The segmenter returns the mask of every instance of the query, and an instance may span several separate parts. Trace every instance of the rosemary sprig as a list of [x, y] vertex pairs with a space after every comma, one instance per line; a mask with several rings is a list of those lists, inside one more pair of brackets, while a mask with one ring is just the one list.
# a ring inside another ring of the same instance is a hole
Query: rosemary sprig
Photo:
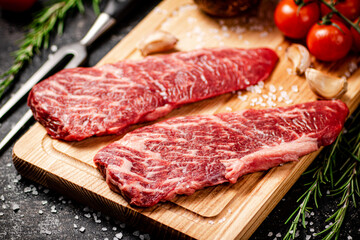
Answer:
[[[325, 174], [333, 167], [336, 150], [339, 146], [340, 139], [342, 138], [342, 134], [340, 134], [333, 145], [331, 145], [329, 153], [325, 156], [324, 161], [319, 164], [314, 168], [304, 173], [305, 174], [313, 173], [312, 177], [314, 182], [306, 184], [310, 186], [305, 192], [296, 202], [301, 202], [299, 206], [295, 210], [286, 221], [285, 224], [286, 224], [294, 217], [290, 227], [284, 238], [286, 240], [294, 239], [296, 235], [297, 226], [298, 226], [301, 220], [303, 228], [306, 228], [305, 221], [306, 214], [312, 208], [307, 206], [311, 198], [313, 198], [315, 203], [316, 207], [318, 207], [318, 197], [322, 197], [321, 189], [321, 185], [329, 181], [329, 177]], [[330, 175], [330, 181], [333, 179], [332, 174]]]
[[289, 229], [284, 238], [284, 240], [287, 240], [294, 239], [296, 235], [296, 231], [301, 219], [304, 228], [306, 227], [305, 225], [305, 221], [306, 213], [311, 209], [307, 205], [311, 197], [315, 192], [319, 192], [321, 196], [321, 194], [319, 180], [320, 182], [319, 174], [317, 174], [321, 172], [319, 167], [319, 169], [316, 169], [316, 178], [315, 180], [302, 196], [299, 198], [297, 202], [298, 202], [302, 199], [301, 203], [297, 208], [290, 216], [285, 223], [286, 224], [292, 219], [295, 214], [297, 214], [296, 215], [293, 220]]
[[359, 195], [358, 182], [359, 164], [358, 162], [348, 161], [346, 164], [346, 168], [346, 172], [344, 173], [339, 181], [346, 180], [341, 186], [334, 190], [333, 196], [338, 195], [342, 195], [340, 202], [338, 205], [339, 207], [335, 213], [329, 217], [326, 222], [333, 220], [335, 221], [330, 226], [319, 233], [317, 235], [323, 234], [327, 232], [326, 236], [322, 239], [329, 240], [333, 238], [338, 239], [340, 232], [341, 227], [345, 218], [347, 211], [351, 201], [356, 208], [356, 203], [355, 194]]
[[[360, 132], [348, 142], [346, 142], [346, 147], [343, 147], [343, 149], [349, 156], [343, 165], [340, 169], [343, 173], [340, 177], [334, 186], [338, 186], [333, 192], [332, 196], [341, 195], [341, 199], [338, 205], [337, 211], [326, 220], [328, 222], [334, 219], [334, 222], [330, 226], [319, 233], [317, 235], [323, 234], [327, 232], [326, 236], [322, 239], [329, 240], [333, 238], [338, 239], [339, 237], [340, 231], [348, 209], [351, 201], [356, 208], [356, 196], [360, 197], [359, 183], [360, 171]], [[356, 119], [360, 116], [358, 115]], [[350, 134], [354, 132], [352, 131]]]
[[[76, 9], [80, 12], [84, 12], [83, 0], [59, 0], [51, 5], [46, 7], [35, 16], [34, 20], [30, 23], [29, 28], [30, 29], [20, 44], [20, 49], [14, 52], [15, 59], [12, 66], [4, 73], [0, 77], [0, 98], [1, 98], [6, 88], [13, 82], [15, 77], [24, 66], [28, 62], [33, 58], [34, 54], [38, 52], [42, 47], [46, 49], [49, 45], [49, 40], [50, 34], [56, 30], [57, 34], [61, 35], [64, 27], [64, 21], [66, 17], [72, 9]], [[92, 0], [93, 7], [95, 12], [99, 13], [99, 0]]]
[[[286, 223], [293, 219], [292, 223], [284, 239], [295, 239], [295, 232], [299, 224], [301, 218], [303, 227], [306, 228], [305, 221], [306, 212], [311, 209], [308, 205], [313, 198], [316, 207], [318, 207], [318, 197], [321, 197], [321, 186], [330, 183], [332, 188], [330, 196], [341, 196], [337, 211], [328, 218], [326, 222], [335, 221], [316, 235], [327, 234], [322, 238], [325, 240], [338, 239], [340, 234], [342, 225], [349, 207], [352, 203], [355, 208], [357, 199], [360, 195], [359, 183], [360, 175], [360, 126], [358, 123], [360, 120], [360, 110], [357, 114], [350, 118], [347, 123], [348, 132], [340, 134], [334, 144], [327, 149], [323, 159], [315, 168], [306, 173], [314, 172], [312, 182], [309, 183], [310, 187], [305, 192], [298, 200], [300, 204], [287, 220]], [[344, 157], [346, 159], [345, 163], [335, 172], [335, 167], [339, 161], [343, 161]]]

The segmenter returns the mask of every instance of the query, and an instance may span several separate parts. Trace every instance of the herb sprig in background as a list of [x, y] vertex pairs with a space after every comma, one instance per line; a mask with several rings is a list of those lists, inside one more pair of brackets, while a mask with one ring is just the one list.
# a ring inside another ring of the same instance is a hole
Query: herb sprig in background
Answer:
[[315, 235], [325, 240], [339, 239], [343, 222], [350, 206], [356, 207], [360, 197], [360, 190], [359, 186], [360, 178], [360, 109], [356, 114], [348, 119], [345, 129], [350, 129], [340, 134], [334, 144], [324, 149], [325, 153], [318, 159], [315, 167], [303, 174], [312, 174], [312, 181], [308, 184], [309, 188], [305, 192], [298, 200], [299, 205], [285, 223], [291, 223], [284, 240], [295, 239], [297, 227], [301, 224], [306, 229], [306, 223], [305, 219], [307, 214], [311, 209], [310, 204], [313, 200], [317, 208], [319, 199], [322, 195], [322, 190], [330, 186], [330, 192], [325, 196], [334, 197], [338, 197], [337, 209], [331, 216], [326, 219], [327, 227]]
[[[50, 35], [54, 32], [60, 35], [63, 33], [65, 18], [73, 11], [84, 12], [83, 0], [58, 0], [46, 7], [37, 14], [34, 19], [28, 27], [29, 31], [21, 42], [20, 47], [17, 51], [13, 53], [15, 58], [13, 64], [8, 71], [0, 76], [0, 98], [2, 97], [6, 89], [13, 81], [15, 77], [23, 67], [27, 63], [33, 58], [34, 54], [38, 53], [41, 48], [48, 48]], [[93, 8], [97, 15], [99, 12], [99, 2], [102, 0], [92, 0]]]

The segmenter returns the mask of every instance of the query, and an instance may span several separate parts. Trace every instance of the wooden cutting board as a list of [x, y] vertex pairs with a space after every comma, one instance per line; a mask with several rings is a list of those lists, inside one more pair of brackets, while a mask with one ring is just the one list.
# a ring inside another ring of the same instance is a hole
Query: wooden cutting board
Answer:
[[[136, 208], [129, 206], [121, 196], [111, 191], [93, 163], [93, 156], [102, 147], [123, 136], [96, 137], [79, 142], [65, 142], [51, 139], [46, 133], [43, 127], [37, 123], [15, 144], [13, 151], [14, 164], [19, 172], [24, 176], [78, 200], [95, 208], [101, 210], [165, 239], [180, 237], [202, 239], [248, 239], [255, 230], [319, 153], [318, 151], [301, 158], [299, 162], [286, 164], [267, 171], [247, 175], [239, 179], [236, 184], [224, 184], [200, 190], [191, 196], [180, 196], [168, 203], [162, 203], [150, 208]], [[245, 48], [256, 47], [270, 47], [278, 53], [280, 60], [272, 75], [265, 83], [244, 91], [224, 95], [184, 106], [174, 111], [161, 120], [172, 117], [196, 114], [209, 114], [235, 111], [240, 109], [269, 107], [268, 97], [273, 98], [273, 103], [280, 106], [316, 100], [316, 96], [310, 90], [304, 78], [292, 74], [292, 65], [285, 57], [285, 51], [289, 44], [277, 30], [272, 20], [275, 1], [262, 1], [257, 8], [241, 17], [228, 19], [212, 18], [201, 12], [191, 0], [166, 0], [154, 9], [145, 19], [100, 61], [98, 65], [115, 62], [124, 58], [140, 59], [141, 55], [136, 45], [144, 36], [160, 29], [171, 32], [179, 39], [177, 49], [183, 51], [206, 47], [228, 46]], [[324, 64], [313, 61], [315, 67], [331, 74], [339, 76], [348, 75], [349, 90], [342, 99], [353, 112], [360, 102], [360, 70], [353, 71], [357, 61], [356, 56], [350, 56], [340, 62]], [[142, 125], [136, 125], [133, 129]]]

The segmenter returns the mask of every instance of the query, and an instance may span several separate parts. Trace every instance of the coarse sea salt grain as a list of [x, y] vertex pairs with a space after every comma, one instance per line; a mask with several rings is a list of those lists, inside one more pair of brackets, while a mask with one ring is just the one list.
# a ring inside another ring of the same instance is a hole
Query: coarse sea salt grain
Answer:
[[85, 232], [86, 228], [82, 226], [82, 228], [81, 226], [79, 230], [81, 233]]
[[223, 38], [219, 35], [215, 35], [214, 38], [216, 40], [221, 41], [222, 39]]
[[58, 50], [58, 46], [56, 45], [51, 45], [50, 49], [52, 52], [56, 52]]
[[269, 86], [269, 90], [271, 93], [275, 93], [276, 91], [276, 87], [274, 85], [270, 84]]
[[351, 61], [350, 63], [349, 61], [348, 70], [352, 73], [356, 70], [358, 69], [357, 63], [355, 61]]
[[289, 75], [293, 75], [293, 70], [291, 68], [287, 68], [286, 70], [288, 74]]
[[232, 111], [232, 108], [230, 107], [226, 107], [226, 109], [225, 107], [226, 111]]
[[264, 37], [268, 36], [269, 33], [266, 31], [264, 31], [260, 33], [260, 37]]
[[155, 13], [166, 14], [168, 13], [168, 11], [159, 7], [155, 7], [154, 10]]
[[237, 98], [241, 100], [241, 101], [245, 101], [249, 98], [248, 97], [247, 95], [242, 96], [240, 95], [239, 94]]
[[115, 233], [115, 237], [119, 239], [122, 239], [123, 235], [123, 234], [124, 233], [120, 232], [116, 234]]
[[265, 84], [263, 81], [259, 81], [261, 82], [258, 82], [257, 86], [261, 88], [264, 88]]
[[57, 213], [56, 206], [54, 204], [51, 208], [51, 213]]
[[217, 33], [220, 31], [216, 28], [210, 28], [209, 31], [211, 33]]
[[12, 205], [12, 209], [13, 211], [17, 211], [21, 208], [20, 207], [18, 204], [14, 203]]
[[196, 18], [192, 17], [188, 17], [187, 20], [188, 23], [191, 24], [195, 23], [197, 20]]
[[291, 88], [292, 91], [296, 93], [299, 92], [298, 86], [297, 85], [293, 85]]
[[230, 36], [231, 35], [227, 32], [223, 33], [223, 35], [225, 38], [229, 38]]

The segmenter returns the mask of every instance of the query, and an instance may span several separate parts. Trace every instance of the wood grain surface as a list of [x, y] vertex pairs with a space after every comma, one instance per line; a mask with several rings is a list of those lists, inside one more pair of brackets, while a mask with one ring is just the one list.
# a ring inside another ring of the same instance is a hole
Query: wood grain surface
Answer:
[[[298, 162], [288, 163], [265, 172], [259, 172], [241, 177], [236, 184], [224, 184], [201, 190], [190, 196], [178, 196], [173, 201], [159, 204], [150, 208], [133, 208], [119, 195], [111, 191], [93, 163], [93, 157], [99, 149], [123, 136], [94, 137], [80, 142], [65, 142], [51, 139], [41, 125], [37, 123], [15, 144], [13, 151], [14, 164], [19, 172], [24, 176], [87, 204], [133, 224], [163, 238], [175, 237], [205, 239], [248, 239], [255, 230], [319, 153], [318, 151], [303, 157]], [[98, 65], [115, 62], [125, 58], [138, 59], [143, 58], [135, 45], [146, 35], [160, 29], [170, 32], [178, 38], [177, 50], [184, 51], [205, 47], [227, 46], [244, 48], [267, 47], [274, 49], [278, 54], [280, 59], [272, 75], [265, 83], [247, 91], [225, 94], [214, 98], [183, 106], [158, 121], [172, 117], [197, 114], [209, 114], [235, 111], [240, 109], [269, 107], [265, 96], [276, 95], [276, 107], [316, 100], [316, 97], [309, 88], [303, 76], [297, 76], [292, 73], [292, 65], [285, 57], [285, 50], [290, 44], [279, 32], [272, 21], [272, 13], [275, 5], [275, 1], [262, 1], [258, 7], [240, 17], [228, 19], [212, 18], [201, 12], [191, 0], [166, 0], [157, 7], [132, 31], [100, 61]], [[351, 72], [350, 65], [359, 63], [358, 57], [351, 55], [341, 61], [327, 64], [313, 61], [313, 66], [332, 75], [343, 76], [348, 74], [349, 91], [342, 98], [352, 113], [360, 103], [360, 71]], [[137, 128], [154, 122], [133, 126], [128, 131]]]

